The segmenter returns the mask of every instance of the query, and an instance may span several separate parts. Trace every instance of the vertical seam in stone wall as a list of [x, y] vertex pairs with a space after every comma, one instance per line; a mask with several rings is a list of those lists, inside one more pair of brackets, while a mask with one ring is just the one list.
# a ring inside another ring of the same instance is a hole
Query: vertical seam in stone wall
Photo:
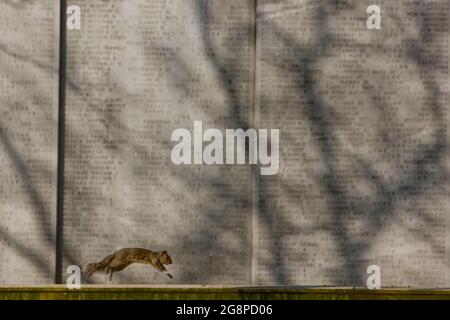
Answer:
[[[252, 201], [251, 221], [250, 228], [250, 279], [251, 285], [255, 285], [256, 273], [255, 266], [257, 251], [255, 247], [258, 245], [256, 239], [257, 228], [256, 221], [258, 210], [259, 193], [258, 188], [259, 178], [258, 180], [259, 165], [257, 164], [253, 166], [252, 177], [253, 190]], [[253, 11], [253, 31], [252, 41], [253, 51], [253, 59], [252, 64], [253, 64], [251, 80], [252, 82], [252, 99], [251, 103], [252, 111], [251, 127], [256, 128], [257, 126], [256, 91], [256, 83], [257, 51], [257, 10], [258, 0], [254, 0], [252, 9]]]
[[60, 0], [60, 12], [59, 53], [59, 73], [58, 110], [58, 135], [57, 188], [56, 233], [56, 250], [55, 283], [62, 283], [62, 270], [63, 248], [63, 221], [64, 199], [64, 159], [65, 125], [65, 88], [66, 66], [66, 0]]

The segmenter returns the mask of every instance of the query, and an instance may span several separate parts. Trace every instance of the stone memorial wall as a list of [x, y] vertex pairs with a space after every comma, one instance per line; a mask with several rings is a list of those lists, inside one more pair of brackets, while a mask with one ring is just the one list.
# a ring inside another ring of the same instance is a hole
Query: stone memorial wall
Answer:
[[[175, 264], [168, 266], [175, 279], [169, 279], [148, 266], [137, 263], [114, 275], [113, 283], [132, 284], [189, 284], [366, 286], [368, 265], [380, 266], [382, 286], [443, 287], [450, 286], [448, 161], [449, 49], [449, 0], [381, 0], [376, 3], [368, 0], [154, 0], [68, 1], [67, 5], [78, 5], [81, 13], [80, 29], [60, 30], [60, 1], [4, 1], [0, 5], [0, 160], [0, 284], [52, 283], [58, 275], [64, 281], [68, 265], [84, 266], [126, 246], [169, 251]], [[202, 121], [203, 129], [278, 129], [280, 155], [277, 175], [260, 175], [259, 165], [175, 165], [171, 159], [173, 130], [184, 128], [196, 134], [193, 121]], [[368, 7], [375, 4], [381, 8], [381, 29], [368, 29]], [[105, 283], [105, 275], [97, 274], [83, 282]], [[59, 49], [64, 48], [64, 74], [59, 71]], [[58, 180], [58, 157], [63, 160], [63, 176]], [[64, 100], [59, 99], [58, 90], [62, 88]], [[57, 135], [61, 122], [64, 130]]]

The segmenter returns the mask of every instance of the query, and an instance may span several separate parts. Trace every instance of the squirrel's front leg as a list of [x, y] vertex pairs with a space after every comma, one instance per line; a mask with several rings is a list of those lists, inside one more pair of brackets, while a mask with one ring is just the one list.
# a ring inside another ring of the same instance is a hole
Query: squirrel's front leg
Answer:
[[162, 263], [158, 262], [155, 267], [161, 272], [165, 273], [169, 278], [173, 279], [173, 276], [170, 274]]
[[106, 268], [105, 270], [105, 274], [108, 275], [109, 273], [109, 278], [108, 276], [109, 281], [113, 281], [112, 280], [113, 271], [112, 268]]

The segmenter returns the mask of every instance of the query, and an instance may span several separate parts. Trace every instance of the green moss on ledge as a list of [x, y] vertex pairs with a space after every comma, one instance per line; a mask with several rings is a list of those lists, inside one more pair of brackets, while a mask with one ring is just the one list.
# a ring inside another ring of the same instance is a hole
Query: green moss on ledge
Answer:
[[102, 286], [86, 285], [79, 289], [70, 290], [61, 285], [47, 286], [21, 287], [16, 286], [0, 287], [0, 300], [164, 300], [168, 299], [173, 300], [256, 300], [264, 299], [285, 300], [338, 300], [361, 299], [389, 299], [393, 300], [412, 299], [443, 299], [450, 300], [450, 290], [437, 289], [433, 290], [388, 289], [372, 290], [353, 288], [312, 288], [290, 287], [235, 287], [201, 286], [180, 286], [160, 287], [138, 286]]

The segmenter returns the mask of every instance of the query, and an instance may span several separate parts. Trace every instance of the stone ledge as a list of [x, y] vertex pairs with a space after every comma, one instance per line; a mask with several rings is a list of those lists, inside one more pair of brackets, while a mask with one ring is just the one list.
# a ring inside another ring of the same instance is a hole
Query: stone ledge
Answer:
[[0, 287], [0, 300], [263, 300], [345, 300], [356, 299], [373, 300], [438, 299], [450, 300], [450, 289], [425, 289], [389, 288], [378, 290], [370, 290], [362, 288], [303, 287], [263, 287], [229, 286], [129, 286], [109, 286], [85, 285], [79, 290], [69, 290], [63, 285], [54, 285], [50, 286], [32, 286], [28, 287], [12, 286], [6, 286]]

